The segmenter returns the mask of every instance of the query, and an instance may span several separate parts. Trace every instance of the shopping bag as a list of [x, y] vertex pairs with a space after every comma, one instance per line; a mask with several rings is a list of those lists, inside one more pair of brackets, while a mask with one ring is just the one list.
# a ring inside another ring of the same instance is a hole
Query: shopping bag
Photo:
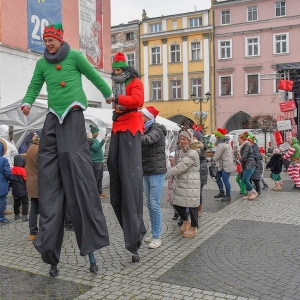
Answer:
[[210, 166], [209, 167], [209, 173], [212, 178], [216, 178], [218, 170], [218, 166], [217, 168], [216, 163], [212, 162]]

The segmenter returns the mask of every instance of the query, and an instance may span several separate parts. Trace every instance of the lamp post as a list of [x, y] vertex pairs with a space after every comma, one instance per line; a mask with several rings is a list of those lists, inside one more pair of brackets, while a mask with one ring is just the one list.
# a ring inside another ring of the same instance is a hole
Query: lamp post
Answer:
[[208, 91], [205, 95], [205, 99], [204, 99], [201, 97], [198, 98], [200, 99], [196, 99], [196, 95], [194, 92], [191, 94], [191, 98], [192, 100], [195, 104], [199, 104], [200, 102], [200, 125], [203, 127], [202, 109], [202, 103], [208, 103], [209, 99], [210, 101], [211, 93], [209, 92]]

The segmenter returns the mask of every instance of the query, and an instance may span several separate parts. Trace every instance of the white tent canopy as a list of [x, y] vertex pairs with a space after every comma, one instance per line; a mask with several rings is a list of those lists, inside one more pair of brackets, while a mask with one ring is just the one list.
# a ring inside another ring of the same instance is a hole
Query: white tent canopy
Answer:
[[[14, 126], [14, 141], [18, 149], [28, 133], [42, 129], [47, 112], [47, 101], [45, 100], [37, 99], [34, 103], [28, 116], [24, 116], [20, 108], [21, 106], [22, 100], [20, 100], [0, 109], [0, 125], [5, 124], [9, 126]], [[109, 135], [112, 127], [112, 109], [102, 109], [89, 107], [84, 112], [87, 132], [89, 132], [89, 125], [93, 124], [98, 126], [100, 130], [99, 135], [99, 139], [102, 139], [106, 133]], [[167, 119], [157, 116], [157, 122], [164, 125], [168, 131], [169, 138], [175, 134], [173, 133], [180, 130], [177, 124]], [[168, 142], [173, 142], [169, 140]]]

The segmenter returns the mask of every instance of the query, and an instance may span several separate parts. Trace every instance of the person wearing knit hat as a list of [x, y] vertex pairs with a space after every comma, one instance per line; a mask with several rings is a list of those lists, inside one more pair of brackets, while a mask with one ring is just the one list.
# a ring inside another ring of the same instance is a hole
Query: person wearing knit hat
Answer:
[[[233, 150], [230, 144], [230, 140], [226, 136], [227, 130], [224, 128], [219, 128], [214, 132], [216, 139], [216, 150], [214, 156], [207, 160], [212, 162], [217, 161], [218, 163], [218, 170], [216, 180], [219, 189], [219, 193], [213, 197], [219, 199], [223, 202], [227, 202], [231, 201], [231, 185], [229, 180], [231, 172], [234, 171], [234, 157]], [[225, 196], [224, 187], [225, 186], [226, 194]]]
[[[35, 100], [43, 86], [46, 82], [48, 94], [48, 113], [45, 120], [38, 155], [38, 181], [40, 212], [40, 228], [33, 243], [36, 248], [40, 253], [44, 262], [51, 265], [49, 275], [54, 277], [58, 275], [58, 266], [63, 239], [65, 211], [66, 207], [73, 222], [78, 245], [82, 256], [89, 255], [91, 272], [96, 273], [98, 269], [94, 256], [94, 251], [109, 245], [109, 240], [105, 217], [103, 213], [93, 169], [91, 157], [87, 140], [83, 111], [87, 109], [88, 103], [82, 84], [82, 74], [93, 83], [107, 101], [112, 101], [114, 97], [111, 88], [86, 58], [84, 54], [77, 50], [71, 49], [69, 44], [63, 39], [64, 33], [62, 24], [54, 23], [44, 27], [43, 39], [45, 46], [44, 55], [36, 63], [34, 73], [21, 106], [24, 116], [28, 115]], [[97, 215], [97, 222], [93, 217]]]
[[[176, 177], [173, 193], [171, 198], [171, 202], [182, 219], [183, 223], [180, 229], [183, 236], [187, 238], [191, 238], [196, 236], [198, 232], [198, 207], [200, 204], [200, 188], [201, 184], [200, 175], [200, 150], [204, 147], [202, 143], [196, 139], [193, 139], [193, 130], [189, 129], [180, 131], [179, 140], [180, 149], [175, 166], [168, 170], [166, 176], [166, 180], [173, 176]], [[189, 212], [187, 214], [187, 207]], [[190, 221], [189, 217], [190, 214]]]
[[115, 212], [116, 216], [123, 231], [126, 249], [132, 253], [132, 262], [138, 262], [140, 259], [138, 252], [143, 240], [146, 230], [143, 219], [143, 184], [142, 147], [141, 138], [144, 131], [144, 125], [142, 115], [139, 110], [144, 104], [144, 89], [143, 84], [137, 71], [129, 66], [123, 53], [117, 53], [114, 57], [112, 66], [113, 71], [111, 77], [113, 84], [113, 89], [114, 99], [108, 100], [107, 103], [111, 103], [114, 110], [112, 118], [113, 120], [107, 163], [110, 179], [110, 192], [111, 204]]
[[156, 117], [159, 112], [154, 106], [149, 106], [142, 109], [141, 112], [145, 127], [144, 134], [142, 137], [142, 155], [143, 177], [143, 185], [146, 198], [146, 203], [149, 213], [151, 224], [151, 231], [149, 236], [144, 239], [144, 242], [149, 243], [148, 248], [152, 250], [161, 246], [162, 217], [161, 202], [161, 198], [163, 191], [165, 175], [167, 171], [166, 162], [166, 156], [165, 152], [166, 144], [165, 142], [167, 133], [165, 126], [156, 122]]
[[102, 138], [101, 143], [97, 138], [99, 134], [99, 129], [98, 127], [91, 124], [89, 127], [92, 135], [92, 141], [89, 145], [91, 156], [92, 157], [93, 169], [97, 185], [98, 191], [100, 198], [104, 196], [103, 194], [102, 181], [103, 180], [104, 164], [103, 165], [104, 156], [103, 147], [107, 139], [107, 137], [106, 136]]
[[243, 171], [242, 176], [242, 182], [246, 185], [247, 195], [242, 199], [247, 200], [254, 200], [258, 195], [257, 191], [254, 189], [252, 184], [250, 181], [250, 179], [255, 169], [256, 165], [256, 163], [253, 155], [253, 151], [250, 143], [248, 139], [249, 135], [248, 131], [241, 134], [240, 134], [238, 138], [239, 146], [240, 144], [240, 157], [238, 161], [240, 162]]
[[274, 190], [276, 191], [280, 191], [282, 188], [281, 184], [282, 185], [280, 173], [282, 172], [282, 168], [283, 164], [282, 156], [280, 153], [280, 149], [279, 147], [275, 147], [273, 150], [273, 154], [266, 166], [266, 169], [270, 169], [271, 171], [270, 177], [273, 181], [274, 179], [275, 186]]

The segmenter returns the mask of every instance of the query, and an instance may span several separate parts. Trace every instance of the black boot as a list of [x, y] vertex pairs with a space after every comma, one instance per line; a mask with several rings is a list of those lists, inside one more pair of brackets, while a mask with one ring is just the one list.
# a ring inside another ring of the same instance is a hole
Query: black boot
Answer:
[[133, 256], [132, 254], [132, 262], [135, 263], [140, 261], [140, 259], [138, 254], [134, 254]]
[[94, 273], [95, 274], [99, 273], [98, 272], [98, 266], [96, 265], [96, 261], [95, 263], [90, 263], [90, 267], [89, 268], [90, 272]]
[[49, 270], [49, 275], [53, 277], [57, 277], [58, 276], [58, 272], [57, 265], [51, 265], [50, 272]]
[[179, 216], [178, 225], [178, 226], [182, 226], [183, 222], [182, 218], [180, 217]]
[[268, 190], [268, 185], [266, 184], [264, 184], [262, 190]]
[[178, 213], [174, 213], [174, 215], [172, 219], [173, 220], [177, 220], [179, 216], [179, 214]]
[[219, 192], [219, 194], [213, 197], [215, 198], [216, 198], [216, 199], [225, 197], [225, 196], [224, 192]]
[[227, 202], [231, 201], [231, 196], [230, 195], [226, 195], [225, 197], [221, 199], [221, 202]]

